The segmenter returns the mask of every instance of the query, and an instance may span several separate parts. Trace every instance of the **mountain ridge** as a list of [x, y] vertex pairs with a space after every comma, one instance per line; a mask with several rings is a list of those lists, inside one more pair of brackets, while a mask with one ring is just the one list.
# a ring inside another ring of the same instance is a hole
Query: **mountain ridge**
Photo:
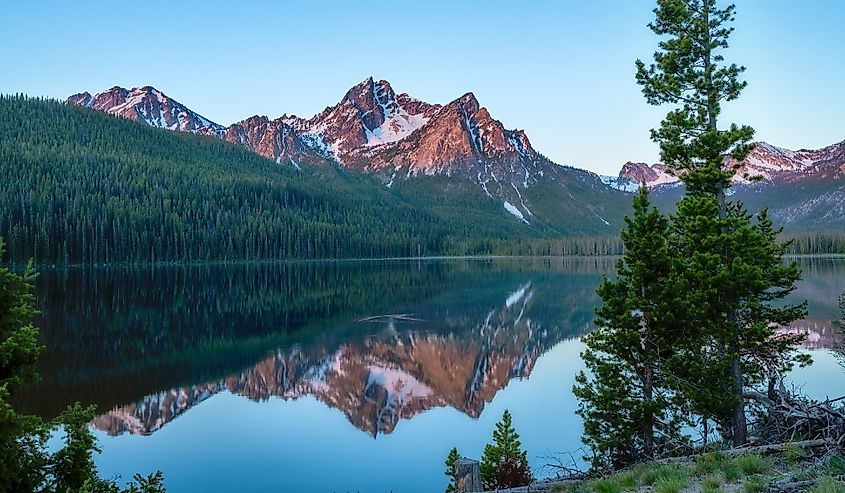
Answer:
[[[811, 178], [824, 177], [838, 179], [845, 176], [845, 140], [817, 149], [806, 149], [792, 150], [772, 145], [760, 140], [737, 170], [732, 179], [733, 185], [771, 184], [796, 182]], [[605, 177], [605, 181], [621, 190], [629, 191], [643, 184], [648, 188], [654, 188], [666, 185], [675, 185], [680, 182], [680, 178], [668, 172], [667, 167], [661, 163], [649, 164], [629, 161], [623, 165], [617, 177]], [[726, 164], [732, 165], [738, 164], [734, 159], [726, 159]]]
[[[395, 91], [388, 81], [370, 77], [348, 89], [339, 102], [308, 118], [284, 114], [276, 119], [255, 115], [225, 127], [203, 118], [151, 86], [129, 89], [117, 87], [96, 95], [81, 93], [66, 99], [65, 104], [92, 108], [158, 128], [214, 136], [242, 146], [279, 164], [290, 164], [295, 167], [336, 168], [373, 175], [387, 188], [395, 188], [414, 177], [447, 177], [452, 183], [439, 187], [451, 195], [473, 194], [472, 187], [494, 202], [514, 221], [529, 227], [536, 223], [560, 232], [571, 230], [567, 216], [574, 212], [579, 221], [595, 221], [603, 234], [615, 234], [613, 228], [621, 224], [622, 212], [627, 205], [593, 173], [556, 164], [535, 150], [524, 130], [508, 129], [481, 104], [471, 91], [446, 104], [432, 104]], [[159, 107], [177, 108], [187, 123], [176, 125], [153, 112]], [[439, 200], [433, 190], [413, 184], [406, 187], [427, 193], [429, 200]], [[591, 202], [598, 193], [601, 203]], [[556, 198], [548, 199], [549, 187]], [[159, 103], [148, 109], [151, 100]]]

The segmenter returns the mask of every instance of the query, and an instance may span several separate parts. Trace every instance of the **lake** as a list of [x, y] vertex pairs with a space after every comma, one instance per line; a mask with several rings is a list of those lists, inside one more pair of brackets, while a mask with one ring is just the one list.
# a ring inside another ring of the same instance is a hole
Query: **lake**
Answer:
[[[101, 413], [92, 424], [103, 452], [95, 459], [104, 477], [162, 470], [169, 491], [223, 491], [432, 492], [444, 489], [443, 460], [453, 445], [464, 455], [478, 459], [504, 409], [510, 409], [537, 476], [554, 474], [545, 464], [579, 455], [581, 427], [571, 390], [576, 372], [582, 369], [580, 336], [591, 330], [600, 277], [613, 271], [613, 258], [535, 258], [372, 261], [45, 270], [37, 281], [42, 341], [47, 346], [41, 365], [42, 381], [23, 392], [17, 405], [50, 418], [72, 401], [96, 404]], [[796, 370], [790, 379], [815, 398], [845, 394], [845, 373], [827, 349], [837, 341], [830, 321], [837, 317], [837, 296], [845, 290], [845, 259], [802, 259], [805, 274], [794, 299], [808, 299], [809, 317], [794, 328], [810, 332], [805, 347], [817, 361], [812, 367]]]

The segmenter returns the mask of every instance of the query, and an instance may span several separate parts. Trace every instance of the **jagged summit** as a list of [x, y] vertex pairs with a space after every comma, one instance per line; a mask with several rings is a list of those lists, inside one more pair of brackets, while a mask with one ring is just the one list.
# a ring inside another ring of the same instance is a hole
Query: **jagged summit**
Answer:
[[[303, 166], [335, 166], [375, 175], [388, 188], [413, 187], [417, 177], [446, 177], [438, 186], [454, 196], [481, 195], [488, 209], [491, 201], [498, 202], [496, 211], [503, 219], [525, 225], [570, 223], [574, 217], [591, 232], [612, 232], [614, 228], [604, 216], [616, 217], [620, 209], [612, 197], [608, 196], [613, 212], [602, 211], [606, 206], [587, 202], [597, 194], [614, 194], [594, 174], [560, 166], [550, 161], [535, 150], [524, 131], [508, 129], [483, 106], [471, 91], [446, 104], [428, 103], [405, 93], [397, 93], [388, 81], [368, 77], [346, 91], [337, 103], [308, 118], [285, 114], [277, 118], [256, 115], [224, 127], [204, 118], [152, 87], [125, 89], [118, 86], [93, 96], [88, 93], [76, 94], [67, 99], [67, 104], [90, 107], [160, 128], [215, 136], [242, 146], [282, 165]], [[560, 192], [564, 204], [550, 199], [548, 189]], [[564, 209], [572, 211], [562, 220], [559, 211]]]
[[147, 124], [151, 126], [171, 130], [221, 136], [226, 128], [196, 113], [152, 86], [135, 87], [130, 90], [119, 86], [114, 86], [106, 91], [99, 93], [94, 96], [87, 92], [76, 94], [68, 98], [67, 104], [88, 107]]
[[275, 119], [256, 115], [226, 127], [214, 123], [187, 108], [151, 86], [129, 89], [117, 86], [93, 96], [86, 92], [70, 96], [66, 103], [93, 108], [160, 128], [218, 136], [280, 163], [318, 165], [334, 162], [344, 167], [380, 175], [386, 184], [420, 175], [459, 175], [475, 181], [489, 197], [503, 199], [508, 210], [525, 223], [533, 213], [518, 191], [529, 187], [547, 172], [559, 167], [537, 154], [523, 130], [507, 130], [501, 122], [493, 118], [471, 91], [444, 105], [428, 103], [404, 93], [397, 94], [388, 81], [368, 77], [347, 91], [338, 103], [307, 119], [285, 114]]

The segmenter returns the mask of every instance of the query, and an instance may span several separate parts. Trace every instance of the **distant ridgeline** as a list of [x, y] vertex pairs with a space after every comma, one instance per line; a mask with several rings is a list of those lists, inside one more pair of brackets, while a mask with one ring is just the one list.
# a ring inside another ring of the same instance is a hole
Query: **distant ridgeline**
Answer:
[[[559, 166], [538, 155], [532, 158], [539, 169], [530, 183], [500, 182], [501, 191], [479, 185], [478, 178], [456, 166], [449, 173], [408, 175], [408, 179], [385, 183], [385, 177], [344, 167], [329, 159], [300, 166], [286, 161], [273, 161], [218, 137], [163, 130], [87, 108], [19, 96], [0, 96], [0, 235], [7, 241], [7, 261], [69, 264], [398, 257], [444, 255], [608, 255], [622, 252], [617, 233], [630, 206], [631, 195], [602, 184], [596, 175], [580, 170]], [[845, 253], [845, 233], [835, 225], [828, 228], [790, 228], [794, 253]], [[518, 200], [525, 213], [511, 205]]]
[[[460, 187], [462, 177], [424, 177], [390, 189], [366, 173], [350, 172], [331, 164], [297, 167], [269, 160], [242, 147], [213, 137], [161, 130], [96, 111], [23, 96], [0, 96], [0, 234], [7, 242], [8, 260], [19, 262], [33, 258], [42, 263], [89, 263], [388, 257], [469, 254], [610, 254], [619, 252], [620, 245], [603, 224], [580, 224], [560, 206], [556, 213], [566, 221], [527, 224], [517, 220], [497, 202], [488, 199], [477, 185]], [[612, 224], [619, 225], [627, 199], [620, 192]], [[456, 192], [444, 191], [445, 180]]]

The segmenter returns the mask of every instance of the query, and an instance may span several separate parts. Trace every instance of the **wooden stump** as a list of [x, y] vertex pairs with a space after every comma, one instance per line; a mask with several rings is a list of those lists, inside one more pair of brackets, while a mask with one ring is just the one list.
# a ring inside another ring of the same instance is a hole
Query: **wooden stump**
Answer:
[[475, 460], [467, 458], [461, 458], [456, 463], [455, 477], [456, 483], [456, 493], [475, 493], [483, 491], [480, 475], [480, 463]]

